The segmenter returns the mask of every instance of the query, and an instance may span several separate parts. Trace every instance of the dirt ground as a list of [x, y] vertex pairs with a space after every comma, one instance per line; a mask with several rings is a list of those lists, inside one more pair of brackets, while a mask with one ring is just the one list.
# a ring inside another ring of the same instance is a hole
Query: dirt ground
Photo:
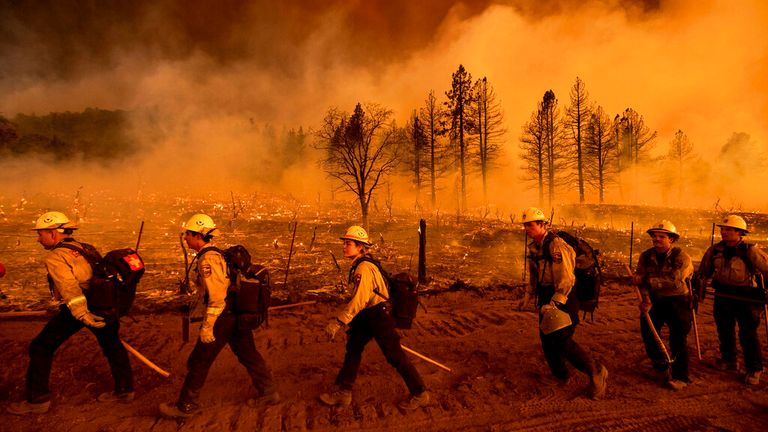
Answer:
[[166, 379], [131, 357], [135, 376], [136, 400], [129, 405], [96, 402], [97, 395], [112, 388], [107, 364], [92, 334], [82, 330], [57, 352], [51, 379], [53, 403], [49, 414], [18, 417], [4, 413], [8, 403], [22, 399], [28, 343], [44, 325], [44, 319], [6, 320], [0, 321], [0, 410], [1, 431], [240, 431], [411, 430], [552, 431], [759, 431], [768, 429], [768, 380], [764, 379], [759, 386], [748, 388], [743, 384], [744, 374], [721, 372], [711, 367], [718, 350], [709, 301], [703, 305], [698, 316], [703, 360], [697, 360], [693, 333], [690, 338], [692, 385], [677, 393], [664, 388], [653, 376], [641, 343], [635, 296], [629, 288], [614, 283], [605, 290], [593, 322], [581, 323], [575, 337], [610, 369], [608, 393], [604, 400], [594, 401], [583, 395], [588, 379], [575, 371], [568, 385], [559, 385], [550, 378], [539, 345], [534, 311], [516, 311], [518, 294], [508, 290], [487, 290], [481, 295], [475, 292], [448, 292], [423, 298], [428, 313], [421, 311], [414, 329], [404, 332], [402, 343], [452, 368], [451, 373], [413, 357], [431, 392], [433, 404], [409, 413], [399, 412], [395, 404], [407, 394], [403, 382], [372, 343], [366, 350], [351, 407], [333, 410], [318, 403], [317, 396], [330, 387], [343, 358], [343, 338], [329, 343], [322, 330], [335, 305], [322, 303], [273, 313], [268, 328], [255, 332], [257, 346], [271, 367], [283, 398], [280, 404], [264, 409], [250, 409], [244, 402], [254, 394], [246, 374], [228, 348], [220, 355], [211, 370], [201, 398], [202, 413], [183, 422], [159, 417], [158, 404], [175, 400], [185, 375], [185, 362], [194, 344], [181, 345], [180, 315], [172, 313], [146, 314], [123, 318], [122, 338], [172, 375]]

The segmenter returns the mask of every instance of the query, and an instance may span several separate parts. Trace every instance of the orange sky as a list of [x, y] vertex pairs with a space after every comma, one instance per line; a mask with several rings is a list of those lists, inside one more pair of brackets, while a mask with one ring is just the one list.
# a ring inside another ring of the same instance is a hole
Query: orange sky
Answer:
[[[393, 109], [401, 125], [412, 110], [421, 106], [430, 88], [441, 97], [450, 85], [451, 75], [462, 62], [475, 79], [486, 75], [500, 96], [507, 123], [507, 168], [496, 173], [493, 191], [499, 204], [524, 205], [529, 195], [509, 195], [507, 184], [519, 178], [515, 159], [520, 129], [546, 90], [553, 89], [565, 109], [569, 89], [577, 75], [585, 82], [592, 101], [600, 104], [612, 116], [630, 106], [643, 115], [649, 127], [659, 133], [657, 147], [663, 150], [679, 128], [687, 134], [697, 150], [716, 170], [729, 170], [717, 158], [720, 147], [736, 132], [746, 132], [754, 144], [765, 150], [768, 131], [768, 3], [759, 0], [643, 1], [526, 1], [438, 2], [338, 0], [323, 2], [223, 1], [207, 6], [193, 2], [187, 8], [170, 1], [140, 1], [112, 8], [85, 9], [75, 0], [9, 7], [5, 1], [0, 12], [0, 114], [8, 116], [99, 107], [109, 109], [156, 109], [167, 122], [168, 142], [154, 144], [144, 165], [129, 170], [153, 184], [176, 184], [167, 178], [152, 179], [157, 172], [183, 177], [188, 168], [179, 162], [179, 154], [210, 154], [212, 166], [223, 166], [238, 155], [245, 119], [291, 127], [317, 125], [331, 105], [350, 111], [356, 102], [377, 102]], [[761, 173], [738, 174], [691, 194], [693, 205], [710, 206], [718, 197], [733, 207], [768, 209], [768, 201], [753, 192], [767, 180]], [[657, 196], [653, 189], [637, 187], [613, 198], [652, 203]], [[289, 176], [284, 183], [287, 189], [306, 188], [315, 183], [303, 172], [304, 183], [296, 187]]]

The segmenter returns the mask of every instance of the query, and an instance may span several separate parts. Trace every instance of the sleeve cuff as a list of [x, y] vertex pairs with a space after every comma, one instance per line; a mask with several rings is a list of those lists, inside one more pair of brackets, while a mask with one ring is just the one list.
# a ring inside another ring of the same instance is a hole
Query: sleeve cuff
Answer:
[[217, 317], [222, 313], [223, 313], [224, 308], [222, 307], [207, 307], [206, 310], [206, 314], [209, 315], [217, 316]]
[[88, 312], [86, 300], [84, 296], [78, 296], [68, 301], [66, 304], [70, 311], [73, 317], [78, 318], [78, 319]]
[[567, 301], [567, 296], [564, 295], [560, 293], [555, 293], [552, 297], [552, 301], [553, 301], [560, 304], [565, 304]]

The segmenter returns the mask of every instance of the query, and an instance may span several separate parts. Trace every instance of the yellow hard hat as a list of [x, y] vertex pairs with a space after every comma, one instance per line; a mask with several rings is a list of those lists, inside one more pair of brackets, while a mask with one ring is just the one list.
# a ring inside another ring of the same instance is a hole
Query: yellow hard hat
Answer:
[[741, 216], [735, 215], [729, 215], [724, 218], [722, 222], [716, 225], [719, 227], [730, 227], [742, 231], [746, 234], [749, 233], [746, 222]]
[[56, 211], [51, 211], [43, 214], [36, 220], [35, 227], [31, 230], [44, 230], [55, 229], [62, 234], [67, 229], [73, 230], [78, 228], [64, 213]]
[[556, 308], [551, 308], [544, 312], [540, 325], [540, 330], [546, 335], [567, 327], [573, 323], [569, 314]]
[[646, 231], [650, 236], [655, 232], [662, 232], [668, 234], [670, 237], [679, 238], [679, 233], [678, 233], [674, 224], [667, 220], [662, 220]]
[[535, 207], [529, 207], [524, 210], [522, 214], [521, 223], [537, 221], [547, 222], [547, 218], [541, 210]]
[[360, 226], [350, 226], [347, 230], [343, 236], [339, 239], [346, 240], [351, 240], [355, 241], [360, 242], [368, 246], [373, 244], [369, 242], [369, 238], [368, 234], [364, 228]]
[[214, 236], [213, 231], [217, 229], [217, 227], [211, 217], [205, 214], [200, 213], [192, 216], [187, 221], [183, 226], [185, 230], [199, 233], [205, 236], [207, 235], [212, 237]]

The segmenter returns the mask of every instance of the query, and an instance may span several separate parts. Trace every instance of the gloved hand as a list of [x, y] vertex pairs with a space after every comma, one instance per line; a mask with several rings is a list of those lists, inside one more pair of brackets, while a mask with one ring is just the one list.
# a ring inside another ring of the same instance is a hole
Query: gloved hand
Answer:
[[206, 321], [204, 321], [200, 329], [199, 335], [201, 342], [206, 343], [211, 343], [215, 341], [213, 326]]
[[95, 328], [101, 328], [105, 326], [104, 318], [93, 314], [86, 310], [78, 316], [76, 318], [82, 322], [87, 326]]
[[522, 310], [527, 308], [528, 304], [530, 301], [530, 295], [527, 291], [523, 297], [518, 303], [518, 310]]
[[641, 313], [647, 313], [651, 310], [652, 306], [652, 305], [651, 301], [643, 300], [638, 306]]
[[550, 303], [543, 305], [540, 310], [540, 313], [543, 314], [547, 311], [553, 309], [558, 309], [561, 304], [553, 300]]
[[337, 319], [333, 319], [335, 320], [330, 321], [326, 327], [325, 328], [325, 332], [328, 336], [330, 341], [333, 341], [335, 335], [344, 324], [340, 321]]

